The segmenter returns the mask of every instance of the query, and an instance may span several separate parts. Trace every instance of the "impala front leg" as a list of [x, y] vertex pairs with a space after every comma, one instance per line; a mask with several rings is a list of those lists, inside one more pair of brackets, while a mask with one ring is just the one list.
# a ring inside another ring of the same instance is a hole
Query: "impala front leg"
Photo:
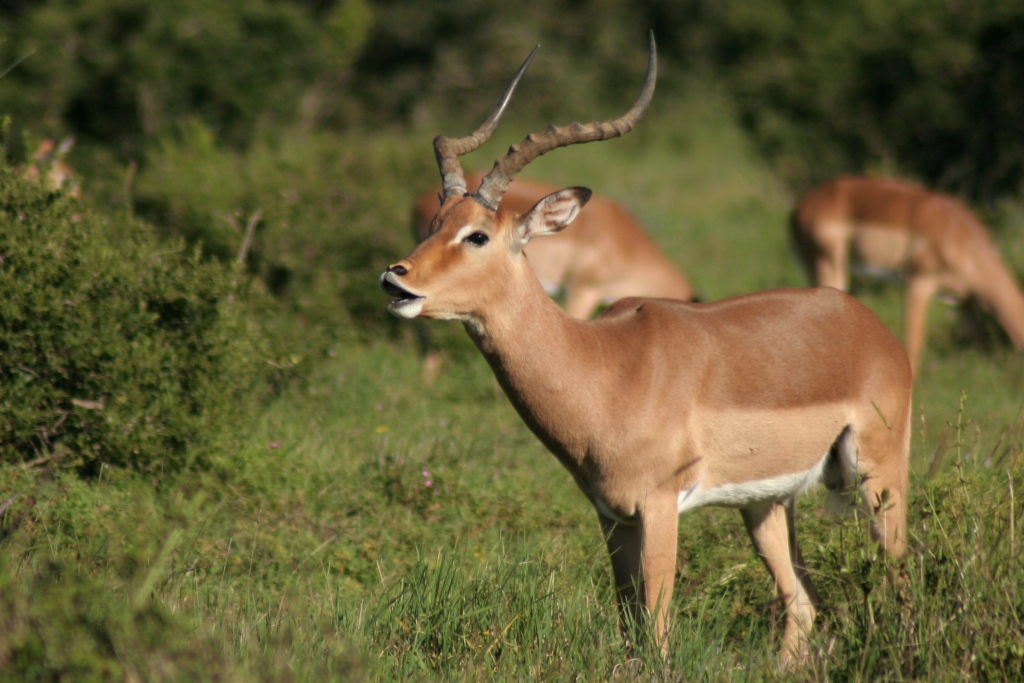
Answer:
[[616, 522], [598, 513], [610, 556], [623, 630], [633, 644], [648, 628], [653, 627], [655, 641], [663, 655], [667, 654], [669, 620], [668, 615], [674, 583], [677, 552], [678, 514], [675, 498], [667, 497], [662, 501], [648, 504], [629, 524]]
[[823, 243], [819, 248], [819, 252], [815, 257], [813, 266], [817, 286], [830, 286], [843, 291], [850, 291], [850, 277], [848, 271], [849, 234], [843, 226], [838, 226], [834, 229], [829, 231], [823, 231], [819, 237]]
[[909, 357], [913, 374], [917, 375], [920, 364], [920, 358], [923, 350], [927, 324], [927, 310], [932, 299], [938, 290], [939, 284], [936, 278], [918, 274], [912, 274], [908, 276], [905, 294], [904, 317], [904, 328], [905, 348]]

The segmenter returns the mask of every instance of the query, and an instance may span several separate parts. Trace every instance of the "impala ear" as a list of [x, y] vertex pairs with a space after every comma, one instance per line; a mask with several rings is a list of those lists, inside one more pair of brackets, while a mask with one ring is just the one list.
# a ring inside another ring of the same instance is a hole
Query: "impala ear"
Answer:
[[531, 209], [518, 219], [518, 234], [524, 245], [535, 237], [559, 232], [570, 224], [590, 198], [592, 194], [591, 190], [581, 187], [573, 187], [564, 189], [543, 198]]

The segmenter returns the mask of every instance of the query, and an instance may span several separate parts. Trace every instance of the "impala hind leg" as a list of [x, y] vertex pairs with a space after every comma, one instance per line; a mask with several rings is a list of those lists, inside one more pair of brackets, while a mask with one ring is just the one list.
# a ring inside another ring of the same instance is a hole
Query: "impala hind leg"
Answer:
[[441, 353], [432, 343], [429, 331], [422, 321], [417, 321], [418, 324], [414, 325], [417, 344], [420, 352], [421, 362], [421, 376], [425, 385], [432, 385], [440, 373], [440, 368], [443, 362]]
[[589, 320], [600, 305], [604, 297], [602, 292], [594, 287], [569, 283], [566, 296], [565, 309], [568, 315], [579, 320]]
[[670, 500], [655, 511], [650, 505], [639, 517], [635, 524], [618, 523], [598, 513], [599, 518], [610, 556], [623, 631], [631, 643], [652, 628], [655, 641], [663, 655], [667, 654], [669, 619], [668, 615], [673, 588], [677, 552], [678, 514], [674, 499]]
[[812, 627], [819, 599], [805, 567], [796, 541], [795, 530], [792, 524], [792, 499], [785, 503], [771, 502], [741, 510], [746, 527], [760, 558], [774, 579], [779, 594], [786, 604], [786, 621], [780, 658], [784, 663], [808, 654], [807, 637]]

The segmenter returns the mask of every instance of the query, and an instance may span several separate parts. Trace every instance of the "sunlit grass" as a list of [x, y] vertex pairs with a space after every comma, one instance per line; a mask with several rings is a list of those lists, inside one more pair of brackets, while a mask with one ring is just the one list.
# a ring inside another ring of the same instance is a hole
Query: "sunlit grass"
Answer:
[[[158, 678], [163, 665], [180, 673], [195, 672], [182, 653], [198, 649], [208, 669], [234, 680], [275, 680], [286, 671], [300, 680], [468, 680], [604, 680], [626, 662], [604, 552], [593, 514], [561, 467], [534, 442], [502, 399], [491, 396], [485, 372], [475, 378], [481, 398], [472, 403], [451, 400], [455, 377], [442, 377], [437, 388], [389, 392], [393, 374], [416, 373], [416, 362], [405, 349], [380, 346], [332, 363], [302, 391], [285, 397], [267, 413], [247, 449], [224, 459], [219, 472], [158, 482], [123, 474], [92, 484], [42, 478], [7, 469], [2, 480], [36, 503], [14, 506], [6, 519], [3, 574], [32, 600], [12, 607], [14, 633], [26, 616], [72, 630], [79, 639], [107, 638], [116, 645], [111, 654]], [[970, 414], [954, 405], [945, 420], [962, 428], [953, 438], [940, 477], [930, 481], [916, 474], [911, 489], [910, 602], [900, 607], [861, 525], [852, 520], [839, 524], [822, 516], [820, 493], [801, 500], [798, 519], [801, 539], [825, 601], [814, 642], [822, 655], [809, 664], [816, 675], [856, 680], [931, 678], [955, 665], [973, 676], [1019, 671], [1020, 567], [1020, 496], [1024, 483], [1019, 436], [1008, 430], [1011, 451], [998, 462], [980, 462]], [[771, 680], [783, 611], [734, 511], [705, 509], [681, 519], [681, 568], [669, 660], [640, 652], [646, 666], [678, 677], [711, 680]], [[96, 602], [89, 621], [68, 624], [50, 612], [66, 600]], [[961, 647], [988, 661], [960, 663]]]

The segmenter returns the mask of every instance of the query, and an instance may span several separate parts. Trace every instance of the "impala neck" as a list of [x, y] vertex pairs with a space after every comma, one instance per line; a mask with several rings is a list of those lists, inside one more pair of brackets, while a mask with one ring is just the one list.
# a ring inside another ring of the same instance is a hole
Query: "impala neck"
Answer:
[[531, 271], [528, 277], [518, 277], [505, 282], [500, 297], [464, 324], [474, 342], [498, 374], [518, 374], [536, 366], [547, 368], [559, 357], [570, 356], [572, 338], [581, 333], [584, 327], [565, 313], [544, 291], [542, 286]]
[[1024, 348], [1024, 296], [1017, 284], [1016, 279], [993, 248], [985, 262], [980, 267], [984, 273], [975, 288], [979, 298], [992, 309], [993, 313], [1009, 336], [1016, 348], [1020, 349]]
[[590, 360], [595, 356], [587, 351], [593, 343], [593, 331], [589, 325], [568, 316], [544, 291], [537, 278], [528, 272], [529, 277], [516, 278], [504, 284], [505, 289], [498, 301], [476, 316], [476, 322], [466, 322], [467, 331], [490, 365], [497, 379], [520, 415], [536, 435], [563, 461], [573, 434], [584, 432], [576, 422], [591, 417], [574, 412], [566, 416], [565, 406], [579, 406], [588, 404], [589, 385], [598, 370]]

